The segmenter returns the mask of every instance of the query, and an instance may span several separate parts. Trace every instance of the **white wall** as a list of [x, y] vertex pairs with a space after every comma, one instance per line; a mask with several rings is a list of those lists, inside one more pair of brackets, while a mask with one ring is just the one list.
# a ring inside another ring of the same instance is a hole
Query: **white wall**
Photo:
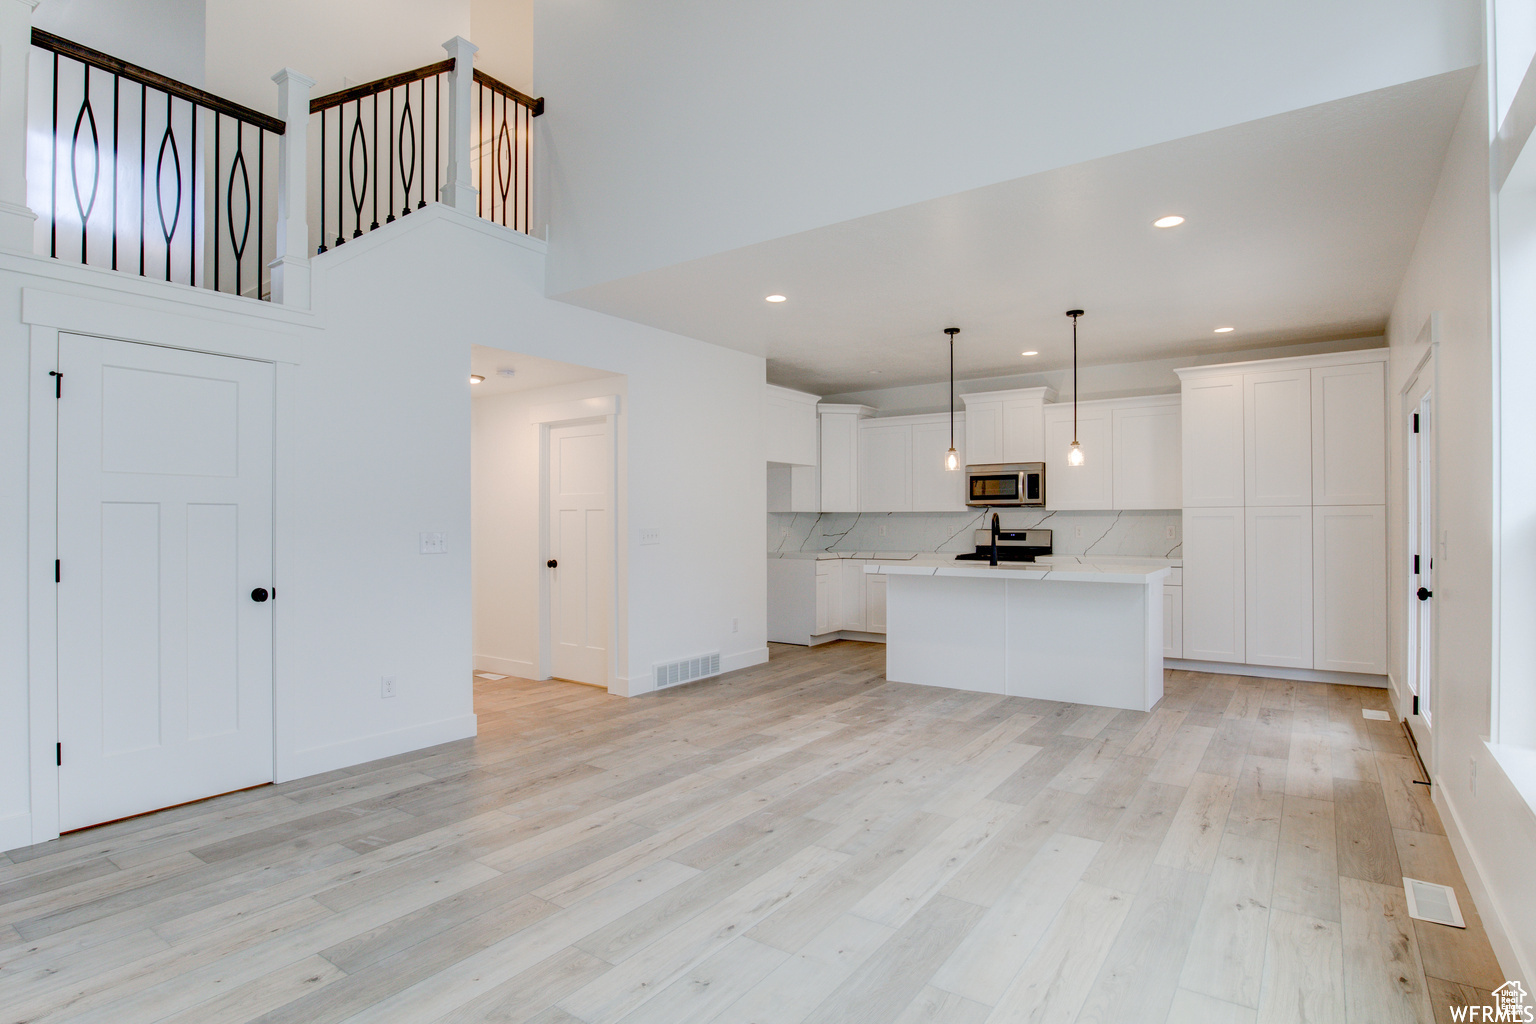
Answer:
[[1210, 0], [1103, 0], [1091, 4], [900, 0], [877, 5], [807, 0], [762, 4], [588, 1], [538, 4], [535, 14], [536, 84], [551, 100], [544, 126], [553, 225], [550, 292], [554, 294], [872, 213], [1475, 65], [1481, 60], [1481, 6], [1469, 0], [1305, 0], [1282, 4], [1236, 4]]
[[541, 474], [540, 427], [528, 418], [533, 406], [619, 394], [620, 413], [616, 419], [618, 449], [627, 455], [627, 391], [624, 377], [612, 376], [578, 383], [478, 398], [472, 402], [472, 504], [475, 668], [540, 679], [541, 591], [545, 584], [544, 553], [541, 546]]
[[194, 86], [205, 85], [205, 21], [204, 0], [44, 0], [32, 14], [35, 26]]
[[[1439, 315], [1440, 339], [1437, 400], [1439, 524], [1446, 542], [1436, 554], [1434, 596], [1437, 617], [1435, 643], [1434, 798], [1450, 831], [1465, 845], [1456, 851], [1476, 895], [1479, 909], [1505, 971], [1530, 981], [1536, 953], [1536, 877], [1529, 869], [1529, 851], [1536, 846], [1536, 819], [1484, 746], [1490, 727], [1494, 640], [1494, 374], [1491, 339], [1487, 80], [1482, 74], [1472, 86], [1446, 158], [1442, 177], [1389, 322], [1388, 337], [1393, 351], [1388, 393], [1391, 398], [1389, 548], [1389, 594], [1389, 669], [1400, 713], [1407, 709], [1403, 646], [1408, 602], [1405, 553], [1406, 494], [1400, 389], [1425, 353], [1418, 340], [1432, 313]], [[1476, 761], [1478, 781], [1474, 794], [1471, 765]]]

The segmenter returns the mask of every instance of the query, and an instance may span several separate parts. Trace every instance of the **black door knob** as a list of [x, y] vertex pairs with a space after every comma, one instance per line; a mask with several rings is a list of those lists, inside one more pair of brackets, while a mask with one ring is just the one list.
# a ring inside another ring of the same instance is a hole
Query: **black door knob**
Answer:
[[1420, 601], [1424, 601], [1433, 596], [1432, 591], [1420, 586], [1417, 591], [1417, 596]]
[[558, 564], [557, 559], [551, 558], [546, 563], [547, 567], [552, 568], [557, 568]]
[[268, 589], [257, 587], [251, 593], [251, 599], [258, 603], [266, 602], [270, 597]]

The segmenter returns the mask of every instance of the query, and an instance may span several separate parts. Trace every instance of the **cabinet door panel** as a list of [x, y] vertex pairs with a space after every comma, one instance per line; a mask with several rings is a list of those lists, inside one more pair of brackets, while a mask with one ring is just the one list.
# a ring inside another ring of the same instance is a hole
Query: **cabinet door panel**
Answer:
[[1002, 408], [1003, 448], [1001, 462], [1011, 463], [1044, 461], [1044, 436], [1043, 403], [1038, 399], [1015, 399], [1005, 401]]
[[964, 511], [966, 450], [965, 422], [957, 417], [954, 440], [960, 455], [960, 469], [953, 471], [945, 470], [945, 459], [950, 443], [950, 428], [948, 422], [920, 423], [912, 425], [911, 468], [911, 510], [917, 512], [937, 512]]
[[1284, 506], [1246, 509], [1246, 660], [1248, 664], [1306, 668], [1312, 667], [1313, 654], [1312, 517], [1309, 507]]
[[1183, 594], [1184, 658], [1242, 664], [1246, 660], [1245, 621], [1244, 509], [1238, 508], [1185, 509], [1183, 516]]
[[1086, 460], [1082, 466], [1068, 466], [1067, 456], [1073, 436], [1073, 417], [1070, 405], [1064, 404], [1045, 409], [1046, 459], [1046, 489], [1047, 507], [1053, 509], [1109, 510], [1113, 508], [1112, 480], [1113, 456], [1109, 410], [1103, 409], [1080, 410], [1077, 420], [1077, 435]]
[[1313, 503], [1317, 505], [1372, 505], [1385, 503], [1385, 425], [1384, 364], [1374, 363], [1312, 369], [1312, 443]]
[[1244, 374], [1244, 383], [1246, 504], [1250, 506], [1309, 505], [1312, 501], [1311, 372], [1305, 369]]
[[868, 632], [886, 634], [886, 591], [887, 579], [884, 575], [872, 574], [865, 576], [866, 586], [866, 628]]
[[815, 578], [815, 603], [816, 607], [815, 622], [815, 633], [819, 635], [832, 631], [834, 614], [832, 578], [831, 574], [818, 574]]
[[1113, 471], [1112, 491], [1115, 509], [1176, 509], [1182, 507], [1182, 487], [1180, 410], [1177, 405], [1158, 404], [1145, 407], [1121, 407], [1112, 410]]
[[1183, 658], [1183, 610], [1182, 587], [1165, 584], [1163, 588], [1164, 658]]
[[841, 613], [838, 625], [839, 629], [863, 631], [865, 627], [866, 611], [865, 606], [864, 561], [848, 559], [840, 561], [841, 579]]
[[825, 414], [820, 417], [820, 472], [819, 507], [822, 512], [859, 512], [857, 480], [858, 448], [858, 417], [847, 414]]
[[886, 512], [911, 510], [912, 425], [908, 424], [891, 426], [864, 425], [859, 428], [858, 493], [860, 511]]
[[1243, 380], [1240, 374], [1193, 379], [1182, 383], [1182, 507], [1235, 507], [1244, 504], [1244, 444]]
[[1320, 506], [1313, 509], [1314, 609], [1314, 665], [1316, 669], [1377, 674], [1386, 673], [1386, 523], [1384, 506]]
[[967, 435], [967, 447], [964, 452], [966, 464], [994, 464], [1004, 462], [1003, 449], [1003, 407], [1001, 402], [966, 401], [965, 408]]

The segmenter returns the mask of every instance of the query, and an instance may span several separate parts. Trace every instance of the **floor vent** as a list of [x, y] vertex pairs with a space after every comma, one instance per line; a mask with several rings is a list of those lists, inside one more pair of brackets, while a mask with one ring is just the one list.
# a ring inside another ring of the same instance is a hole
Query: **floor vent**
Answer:
[[717, 652], [671, 663], [654, 665], [655, 685], [657, 689], [673, 686], [720, 674], [720, 654]]
[[1368, 709], [1362, 709], [1362, 716], [1366, 719], [1380, 721], [1390, 721], [1390, 716], [1388, 712], [1382, 710]]
[[1454, 890], [1449, 887], [1404, 876], [1403, 881], [1410, 917], [1418, 919], [1459, 928], [1466, 928]]

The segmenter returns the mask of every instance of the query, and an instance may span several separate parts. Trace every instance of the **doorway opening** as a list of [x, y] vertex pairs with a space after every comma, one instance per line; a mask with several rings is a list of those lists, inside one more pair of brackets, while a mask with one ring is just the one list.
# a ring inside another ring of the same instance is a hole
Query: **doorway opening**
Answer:
[[484, 346], [472, 347], [472, 373], [483, 380], [472, 384], [472, 511], [474, 668], [479, 677], [559, 678], [622, 692], [623, 626], [624, 419], [626, 377], [596, 369]]

